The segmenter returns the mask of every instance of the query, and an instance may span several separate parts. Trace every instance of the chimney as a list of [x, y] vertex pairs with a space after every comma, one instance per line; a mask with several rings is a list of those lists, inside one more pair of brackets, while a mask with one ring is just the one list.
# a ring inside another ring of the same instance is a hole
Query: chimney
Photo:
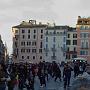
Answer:
[[29, 23], [33, 25], [36, 25], [36, 20], [29, 20]]
[[40, 23], [39, 21], [39, 25], [42, 25], [41, 21]]
[[78, 16], [78, 19], [82, 18], [80, 17], [82, 16]]

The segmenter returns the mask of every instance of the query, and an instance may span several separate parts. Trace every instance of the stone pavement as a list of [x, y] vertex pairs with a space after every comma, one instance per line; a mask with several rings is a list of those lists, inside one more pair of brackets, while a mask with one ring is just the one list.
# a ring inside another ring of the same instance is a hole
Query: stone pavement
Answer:
[[[72, 86], [66, 89], [67, 90], [90, 90], [90, 75], [83, 75], [84, 78], [85, 76], [85, 78], [81, 80], [73, 77], [73, 71], [72, 73], [71, 84], [70, 85]], [[35, 85], [34, 83], [35, 90], [66, 90], [64, 89], [63, 86], [63, 80], [61, 81], [60, 82], [58, 78], [56, 82], [53, 80], [55, 79], [49, 76], [49, 79], [46, 84], [46, 87], [41, 88], [40, 85], [40, 83], [38, 78], [36, 75], [35, 80]], [[15, 87], [14, 90], [18, 90], [18, 87]], [[80, 78], [79, 76], [78, 78]], [[25, 88], [24, 90], [26, 90]]]

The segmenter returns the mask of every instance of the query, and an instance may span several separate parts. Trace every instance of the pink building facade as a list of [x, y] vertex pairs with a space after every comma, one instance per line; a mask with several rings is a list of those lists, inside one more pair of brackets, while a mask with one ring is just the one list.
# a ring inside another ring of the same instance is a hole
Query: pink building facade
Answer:
[[86, 58], [89, 63], [90, 61], [90, 18], [81, 18], [79, 15], [78, 17], [77, 24], [76, 24], [77, 38], [77, 57], [79, 57]]

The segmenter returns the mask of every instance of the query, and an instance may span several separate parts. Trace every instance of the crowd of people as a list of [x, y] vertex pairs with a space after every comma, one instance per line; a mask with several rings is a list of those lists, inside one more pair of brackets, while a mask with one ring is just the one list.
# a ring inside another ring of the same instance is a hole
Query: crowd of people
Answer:
[[[64, 88], [69, 87], [70, 85], [71, 72], [74, 71], [74, 77], [78, 76], [79, 74], [83, 74], [83, 73], [85, 70], [86, 65], [83, 63], [74, 63], [72, 67], [71, 64], [65, 63], [63, 67], [63, 69], [61, 72], [61, 64], [59, 64], [54, 61], [52, 63], [46, 62], [42, 61], [44, 62], [41, 62], [38, 64], [21, 63], [15, 64], [6, 65], [4, 64], [0, 64], [0, 90], [5, 90], [7, 84], [8, 88], [8, 90], [14, 90], [14, 87], [17, 86], [18, 86], [18, 90], [23, 90], [23, 88], [27, 88], [27, 90], [34, 90], [35, 77], [38, 76], [38, 78], [40, 81], [40, 87], [44, 87], [42, 86], [46, 87], [47, 84], [45, 83], [48, 82], [49, 78], [49, 76], [53, 78], [54, 78], [55, 83], [58, 78], [59, 80], [64, 82]], [[61, 73], [62, 72], [64, 73]]]

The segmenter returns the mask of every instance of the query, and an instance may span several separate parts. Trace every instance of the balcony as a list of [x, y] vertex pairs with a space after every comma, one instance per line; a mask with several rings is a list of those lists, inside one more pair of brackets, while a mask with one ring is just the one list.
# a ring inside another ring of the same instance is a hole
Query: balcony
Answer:
[[61, 47], [61, 51], [66, 52], [67, 51], [66, 48]]
[[53, 60], [56, 60], [56, 56], [51, 56], [52, 61]]
[[57, 51], [56, 48], [51, 48], [52, 51], [55, 52]]
[[64, 32], [46, 32], [45, 35], [49, 35], [52, 36], [54, 35], [59, 36], [57, 35], [62, 36], [64, 35]]
[[89, 47], [81, 47], [81, 49], [89, 49]]
[[44, 48], [44, 51], [47, 52], [49, 51], [49, 48]]

